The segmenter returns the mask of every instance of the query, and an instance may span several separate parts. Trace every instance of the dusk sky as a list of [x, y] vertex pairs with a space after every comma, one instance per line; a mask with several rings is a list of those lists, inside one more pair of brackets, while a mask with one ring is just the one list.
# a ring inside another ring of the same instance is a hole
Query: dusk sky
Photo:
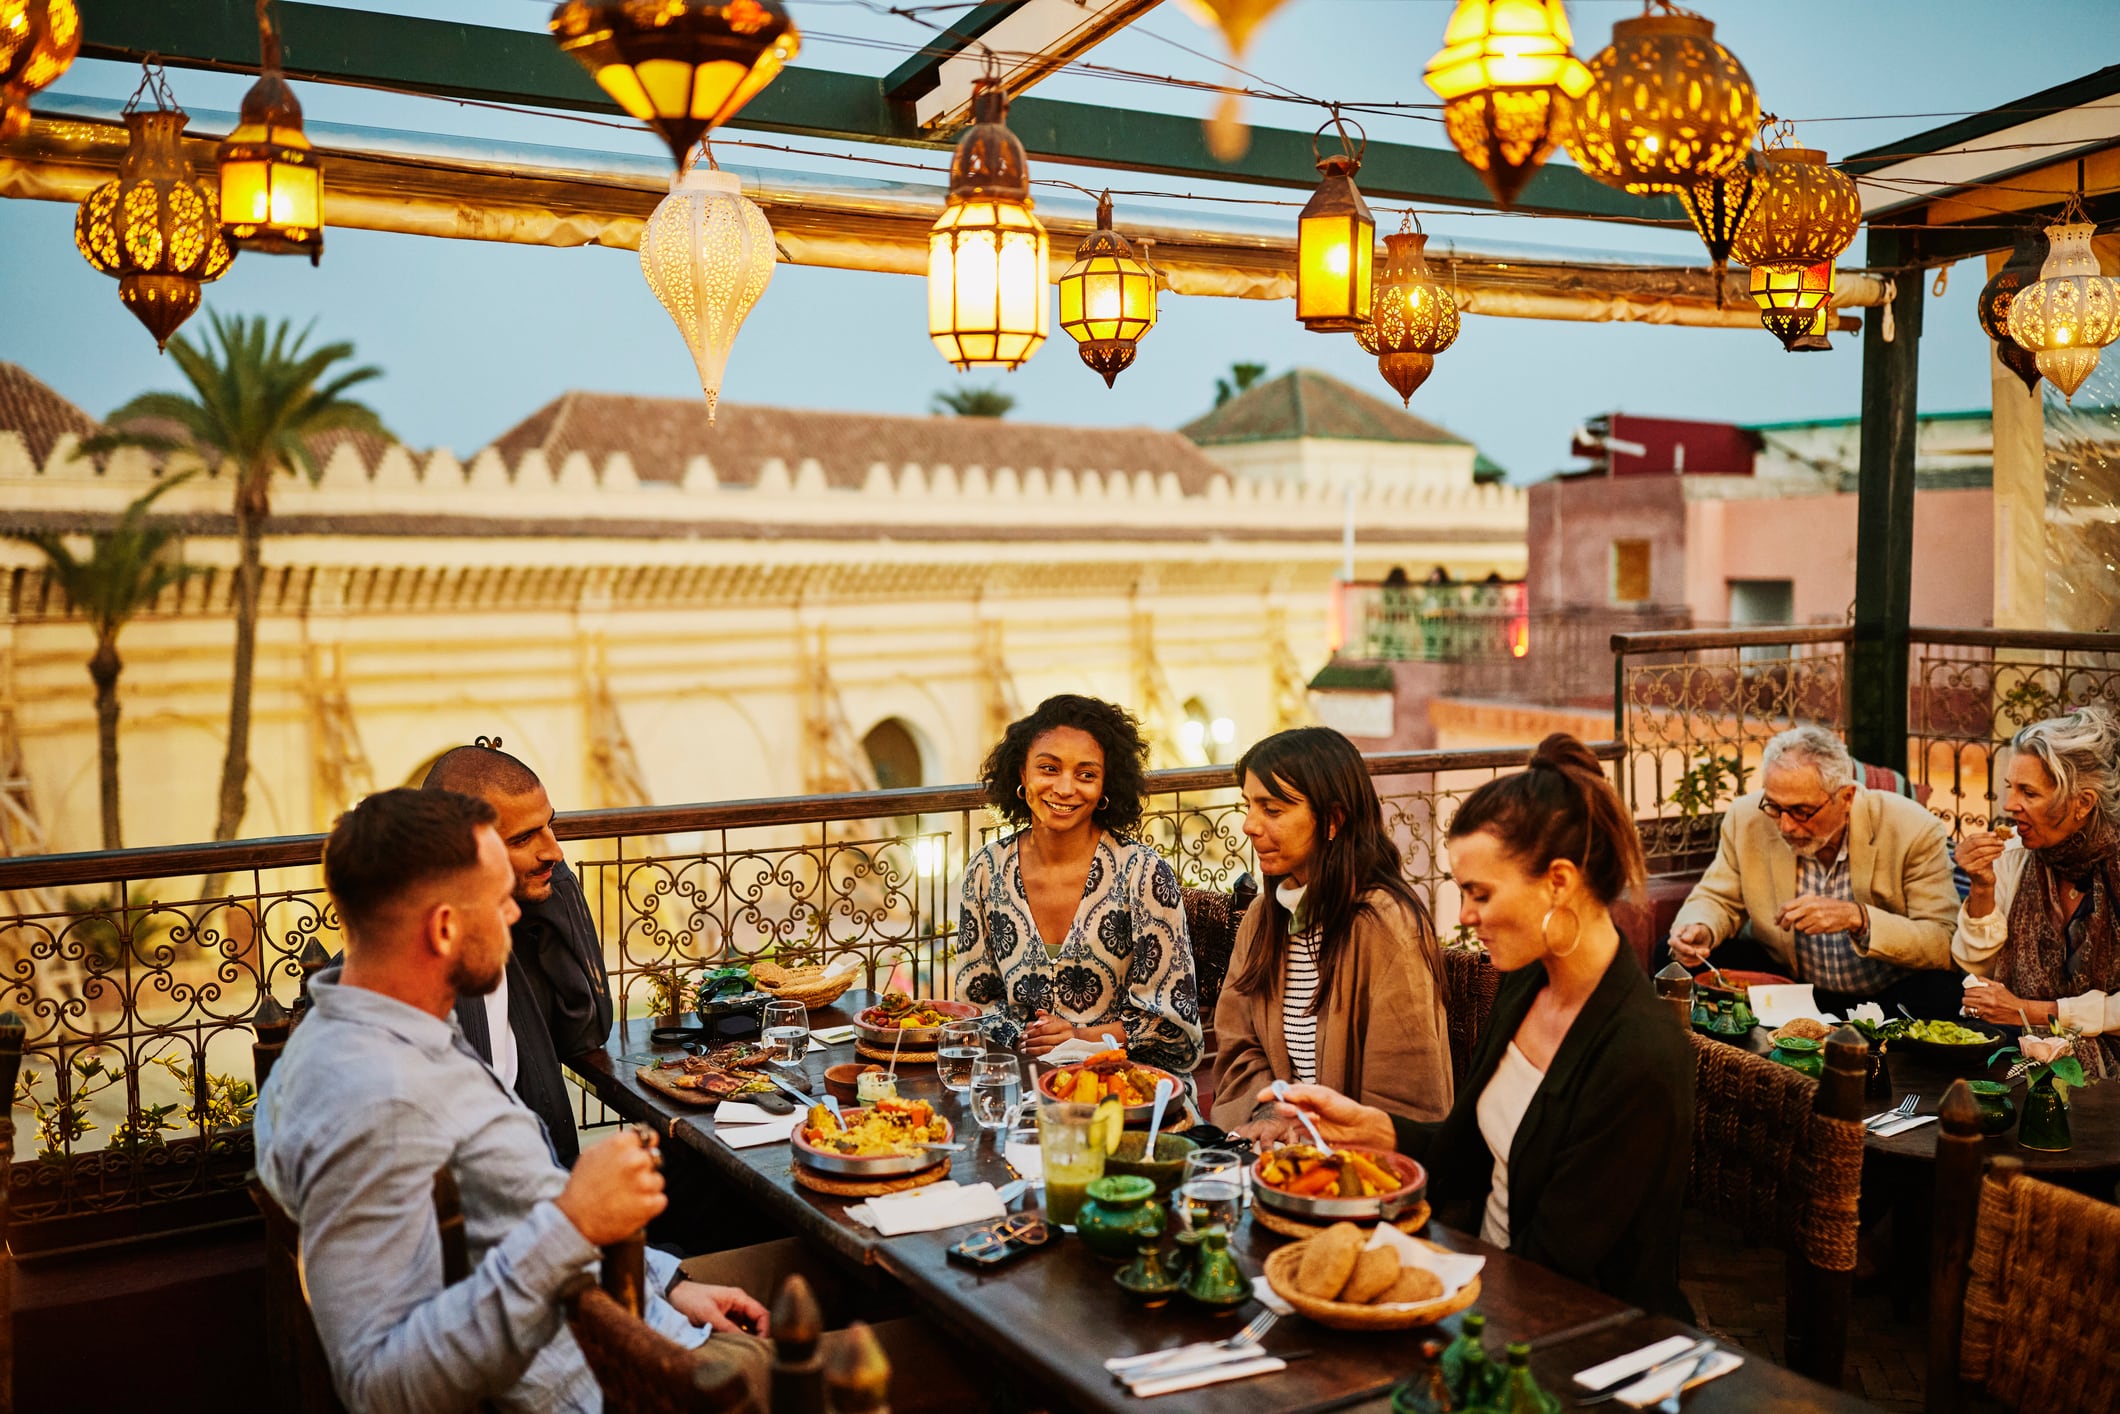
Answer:
[[[550, 397], [571, 388], [699, 397], [692, 361], [627, 251], [539, 248], [330, 229], [321, 269], [296, 259], [246, 255], [206, 295], [209, 309], [314, 320], [320, 337], [348, 339], [387, 375], [363, 391], [402, 439], [471, 453]], [[927, 341], [921, 280], [782, 265], [736, 345], [722, 396], [740, 402], [920, 414], [939, 389], [995, 381], [1018, 399], [1015, 420], [1175, 427], [1210, 406], [1215, 378], [1235, 359], [1320, 368], [1391, 397], [1350, 337], [1307, 334], [1288, 303], [1164, 296], [1161, 322], [1109, 393], [1060, 332], [1016, 375], [957, 375]], [[1798, 121], [1798, 138], [1840, 158], [2077, 77], [2120, 55], [2120, 4], [2097, 0], [2002, 4], [1969, 0], [1786, 0], [1733, 4], [1700, 5], [1753, 76], [1767, 109]], [[1564, 465], [1569, 431], [1585, 417], [1610, 410], [1756, 422], [1858, 413], [1859, 341], [1839, 337], [1832, 355], [1789, 357], [1768, 334], [1470, 317], [1412, 409], [1476, 442], [1520, 482]], [[177, 372], [71, 242], [71, 205], [0, 201], [5, 295], [0, 351], [99, 416], [142, 389], [177, 386]], [[1292, 0], [1256, 41], [1249, 68], [1312, 99], [1432, 101], [1419, 76], [1451, 9], [1448, 0]], [[304, 84], [299, 94], [311, 119], [633, 154], [661, 151], [653, 137], [612, 126]], [[1953, 270], [1947, 294], [1930, 302], [1921, 354], [1921, 407], [1930, 411], [1987, 405], [1989, 348], [1972, 315], [1984, 272], [1976, 261]], [[802, 66], [882, 73], [929, 31], [863, 0], [788, 0], [804, 39]], [[1476, 213], [1423, 215], [1428, 231], [1472, 241], [1699, 259], [1692, 234]], [[1217, 79], [1219, 38], [1167, 4], [1092, 57], [1129, 70]], [[1211, 102], [1197, 91], [1066, 75], [1039, 88], [1047, 96], [1197, 115]], [[544, 0], [377, 0], [364, 6], [540, 30], [552, 7]], [[942, 176], [722, 146], [723, 163], [941, 183]], [[249, 79], [171, 70], [178, 100], [191, 111], [234, 110]], [[1636, 0], [1571, 0], [1579, 55], [1593, 54]], [[138, 71], [83, 61], [56, 88], [62, 94], [123, 99]], [[1445, 146], [1433, 114], [1373, 122], [1375, 139]], [[1253, 103], [1254, 122], [1308, 130], [1320, 115], [1308, 104]], [[1208, 192], [1198, 183], [1039, 168], [1086, 183]], [[1254, 219], [1293, 221], [1293, 208], [1235, 208]], [[890, 149], [884, 155], [942, 166], [947, 154]], [[847, 144], [787, 139], [821, 151], [855, 151]], [[1283, 201], [1302, 193], [1222, 188]]]

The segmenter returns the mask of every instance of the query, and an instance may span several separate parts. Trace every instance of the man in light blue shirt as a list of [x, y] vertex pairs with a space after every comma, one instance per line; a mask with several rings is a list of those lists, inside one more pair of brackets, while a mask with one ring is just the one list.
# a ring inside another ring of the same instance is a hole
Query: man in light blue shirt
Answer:
[[[459, 1410], [484, 1397], [501, 1409], [598, 1411], [601, 1395], [564, 1323], [559, 1294], [577, 1274], [593, 1269], [600, 1247], [636, 1233], [666, 1205], [654, 1138], [626, 1131], [584, 1151], [571, 1173], [557, 1165], [543, 1124], [470, 1048], [451, 1018], [458, 995], [481, 995], [497, 986], [508, 956], [516, 879], [488, 803], [445, 791], [390, 790], [369, 797], [340, 818], [324, 850], [325, 879], [346, 935], [345, 965], [311, 980], [312, 1007], [275, 1068], [255, 1110], [259, 1179], [300, 1226], [306, 1291], [341, 1397], [354, 1412]], [[648, 1322], [673, 1339], [696, 1346], [714, 1329], [766, 1331], [766, 1310], [741, 1290], [680, 1280], [675, 1260], [650, 1248]], [[461, 1190], [472, 1273], [445, 1289], [432, 1195], [433, 1174], [447, 1163]]]

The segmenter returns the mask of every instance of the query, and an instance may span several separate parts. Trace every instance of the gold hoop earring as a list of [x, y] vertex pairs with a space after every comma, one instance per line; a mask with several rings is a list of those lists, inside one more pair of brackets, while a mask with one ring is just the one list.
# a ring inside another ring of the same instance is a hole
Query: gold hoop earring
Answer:
[[[1563, 908], [1557, 904], [1548, 909], [1541, 922], [1541, 941], [1549, 956], [1562, 959], [1572, 955], [1580, 945], [1581, 924], [1579, 915], [1571, 908]], [[1549, 924], [1556, 913], [1565, 913], [1573, 925], [1569, 946], [1564, 951], [1550, 942]]]
[[1019, 784], [1017, 793], [1020, 800], [1027, 802], [1027, 795], [1024, 786]]

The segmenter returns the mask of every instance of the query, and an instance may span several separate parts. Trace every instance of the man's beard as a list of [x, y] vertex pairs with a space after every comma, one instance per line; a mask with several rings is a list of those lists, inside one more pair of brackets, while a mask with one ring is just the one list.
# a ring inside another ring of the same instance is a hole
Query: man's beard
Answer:
[[492, 994], [501, 984], [505, 973], [506, 955], [502, 956], [489, 973], [478, 973], [473, 971], [463, 956], [460, 954], [452, 960], [449, 981], [457, 995], [481, 997]]

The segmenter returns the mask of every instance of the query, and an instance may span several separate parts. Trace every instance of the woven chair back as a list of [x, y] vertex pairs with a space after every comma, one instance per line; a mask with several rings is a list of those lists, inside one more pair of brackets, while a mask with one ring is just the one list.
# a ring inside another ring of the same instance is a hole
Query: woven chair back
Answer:
[[1256, 884], [1248, 873], [1240, 876], [1231, 892], [1190, 888], [1183, 889], [1183, 903], [1193, 960], [1197, 996], [1203, 1027], [1212, 1027], [1214, 1013], [1230, 967], [1236, 937], [1244, 915], [1257, 893]]
[[[762, 1406], [753, 1398], [752, 1387], [733, 1363], [710, 1369], [702, 1366], [697, 1352], [680, 1345], [649, 1326], [609, 1293], [586, 1279], [568, 1301], [568, 1323], [575, 1340], [602, 1393], [606, 1414], [759, 1414]], [[719, 1335], [710, 1344], [725, 1343]]]
[[2115, 1339], [2114, 1311], [2120, 1310], [2120, 1207], [2032, 1178], [2016, 1165], [1998, 1162], [1982, 1183], [1964, 1304], [1964, 1325], [1959, 1364], [1961, 1376], [2012, 1408], [2041, 1410], [2043, 1414], [2102, 1414], [2120, 1408], [2120, 1340]]
[[1455, 1075], [1461, 1085], [1471, 1073], [1473, 1055], [1485, 1030], [1499, 986], [1500, 974], [1482, 948], [1451, 947], [1442, 949], [1444, 1001], [1448, 1037]]

